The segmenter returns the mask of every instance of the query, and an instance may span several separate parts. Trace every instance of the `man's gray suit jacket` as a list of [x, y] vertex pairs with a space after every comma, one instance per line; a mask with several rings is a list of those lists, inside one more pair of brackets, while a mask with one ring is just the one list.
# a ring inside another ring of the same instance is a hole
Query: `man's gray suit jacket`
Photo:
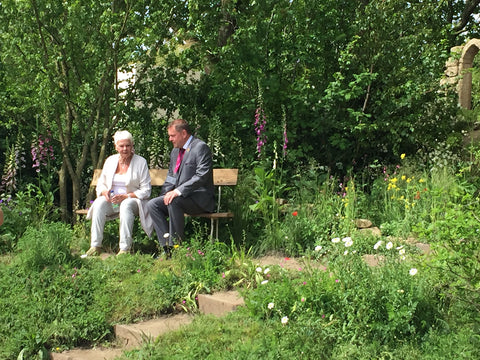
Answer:
[[189, 197], [207, 212], [213, 212], [215, 208], [215, 201], [213, 179], [212, 158], [210, 149], [206, 143], [194, 136], [185, 151], [183, 159], [177, 174], [174, 173], [176, 163], [180, 148], [173, 148], [170, 155], [170, 163], [167, 178], [162, 188], [161, 195], [163, 195], [167, 192], [174, 189], [178, 189], [183, 197]]

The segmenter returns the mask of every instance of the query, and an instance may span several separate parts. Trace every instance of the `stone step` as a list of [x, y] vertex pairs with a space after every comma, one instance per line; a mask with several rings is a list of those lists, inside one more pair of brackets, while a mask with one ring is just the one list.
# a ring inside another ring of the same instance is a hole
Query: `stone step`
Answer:
[[[118, 345], [118, 347], [108, 348], [75, 349], [58, 353], [50, 353], [51, 360], [111, 360], [121, 355], [123, 351], [142, 346], [141, 345], [144, 340], [152, 340], [169, 331], [177, 330], [193, 321], [193, 315], [183, 313], [181, 314], [168, 315], [136, 324], [116, 325], [114, 330]], [[198, 294], [199, 311], [204, 314], [211, 314], [220, 316], [234, 310], [245, 303], [237, 291], [229, 291], [227, 292], [220, 292], [210, 295]]]
[[176, 330], [187, 324], [191, 323], [193, 319], [192, 315], [183, 313], [181, 314], [169, 315], [139, 323], [133, 324], [121, 324], [115, 326], [115, 336], [123, 345], [125, 349], [128, 349], [141, 346], [142, 342], [156, 339], [159, 336], [167, 332]]
[[216, 316], [220, 316], [224, 315], [229, 312], [236, 310], [237, 307], [244, 305], [244, 301], [237, 291], [228, 291], [226, 292], [221, 292], [215, 293], [211, 295], [207, 294], [199, 294], [198, 299], [199, 309], [201, 313], [206, 314], [212, 314]]
[[65, 351], [61, 353], [50, 353], [50, 360], [107, 360], [114, 359], [118, 357], [122, 354], [124, 349], [118, 348], [92, 348], [90, 349], [76, 349]]

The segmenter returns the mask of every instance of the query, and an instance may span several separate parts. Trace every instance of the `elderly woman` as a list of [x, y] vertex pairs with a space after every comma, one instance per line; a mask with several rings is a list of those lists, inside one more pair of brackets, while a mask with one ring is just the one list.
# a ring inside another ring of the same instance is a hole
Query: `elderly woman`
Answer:
[[104, 228], [107, 217], [118, 213], [120, 221], [119, 232], [119, 251], [117, 255], [129, 253], [132, 246], [132, 230], [135, 216], [140, 216], [142, 227], [150, 237], [153, 229], [153, 224], [147, 213], [146, 207], [151, 191], [151, 181], [146, 160], [141, 156], [134, 154], [132, 135], [127, 131], [117, 131], [114, 136], [115, 149], [118, 153], [107, 158], [96, 186], [97, 197], [88, 212], [87, 219], [92, 219], [91, 230], [91, 248], [87, 251], [86, 256], [100, 255], [101, 251]]

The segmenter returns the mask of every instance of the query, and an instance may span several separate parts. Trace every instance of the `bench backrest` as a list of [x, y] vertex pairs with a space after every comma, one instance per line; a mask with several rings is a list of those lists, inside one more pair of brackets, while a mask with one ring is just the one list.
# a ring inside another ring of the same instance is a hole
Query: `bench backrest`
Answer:
[[[230, 186], [237, 185], [238, 175], [238, 169], [213, 169], [213, 180], [215, 186], [223, 186], [225, 185]], [[168, 169], [150, 169], [151, 185], [154, 186], [162, 186], [166, 180]], [[101, 173], [101, 169], [95, 169], [93, 177], [90, 186], [94, 188], [97, 184], [98, 179]]]

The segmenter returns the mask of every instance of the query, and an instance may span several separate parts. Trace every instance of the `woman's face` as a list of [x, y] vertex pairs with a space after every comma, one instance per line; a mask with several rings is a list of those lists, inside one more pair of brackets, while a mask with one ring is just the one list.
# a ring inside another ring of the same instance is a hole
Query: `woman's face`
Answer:
[[132, 154], [133, 150], [133, 146], [130, 140], [127, 139], [123, 140], [118, 140], [115, 146], [116, 150], [120, 155], [122, 157], [128, 157]]

